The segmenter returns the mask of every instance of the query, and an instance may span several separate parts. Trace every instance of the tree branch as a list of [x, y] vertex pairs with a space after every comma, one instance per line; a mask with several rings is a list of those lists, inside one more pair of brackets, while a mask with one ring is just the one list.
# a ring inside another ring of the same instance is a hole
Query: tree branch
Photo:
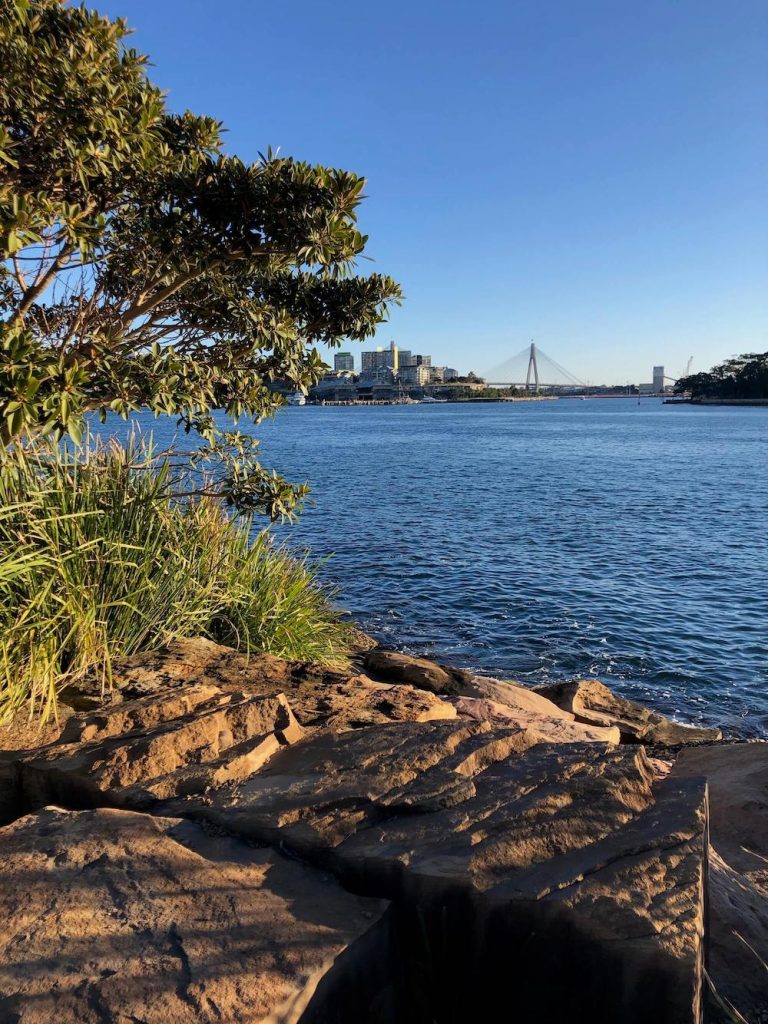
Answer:
[[133, 321], [151, 310], [164, 301], [172, 296], [187, 284], [224, 262], [224, 259], [217, 259], [188, 271], [177, 278], [170, 284], [153, 293], [150, 297], [143, 301], [136, 302], [121, 315], [118, 322], [121, 327], [126, 327]]
[[67, 262], [73, 250], [72, 244], [65, 244], [46, 271], [39, 277], [33, 286], [27, 289], [16, 311], [9, 321], [9, 325], [13, 326], [20, 321], [57, 274]]
[[18, 256], [14, 254], [13, 259], [14, 275], [19, 286], [23, 293], [25, 292], [28, 286], [19, 262]]

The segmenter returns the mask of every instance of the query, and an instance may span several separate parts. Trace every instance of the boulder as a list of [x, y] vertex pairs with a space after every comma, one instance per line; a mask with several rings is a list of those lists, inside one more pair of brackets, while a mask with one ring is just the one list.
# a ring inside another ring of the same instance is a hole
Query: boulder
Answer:
[[460, 715], [502, 726], [515, 725], [534, 728], [553, 742], [582, 742], [589, 741], [607, 743], [620, 743], [620, 732], [616, 726], [597, 726], [577, 722], [573, 714], [564, 710], [531, 689], [508, 682], [475, 676], [471, 684], [466, 685], [461, 696], [449, 698]]
[[[151, 1024], [218, 1024], [222, 1021], [287, 1023], [329, 1017], [323, 1011], [350, 971], [366, 972], [370, 997], [381, 987], [373, 938], [386, 907], [381, 901], [351, 896], [330, 878], [266, 849], [256, 849], [230, 837], [207, 835], [197, 824], [114, 810], [71, 812], [49, 807], [0, 831], [0, 920], [4, 921], [0, 950], [0, 1020], [22, 1024], [128, 1024], [131, 1020]], [[365, 951], [365, 964], [355, 950]]]
[[768, 836], [768, 742], [743, 742], [682, 749], [672, 770], [673, 777], [705, 776], [708, 782], [710, 802], [709, 970], [716, 991], [749, 1021], [760, 1021], [768, 1006]]
[[414, 657], [400, 652], [377, 649], [368, 652], [364, 659], [365, 668], [372, 675], [385, 681], [406, 683], [439, 694], [456, 694], [462, 685], [471, 679], [471, 674], [460, 670], [447, 667], [425, 658]]
[[[302, 1024], [358, 1021], [361, 999], [370, 1023], [493, 1018], [495, 1005], [511, 990], [521, 1019], [583, 1022], [698, 1021], [701, 981], [706, 802], [701, 780], [674, 778], [660, 784], [643, 747], [587, 742], [552, 743], [535, 727], [463, 719], [389, 722], [340, 732], [317, 726], [307, 733], [294, 719], [284, 695], [245, 694], [198, 684], [71, 718], [61, 743], [21, 755], [14, 768], [30, 808], [53, 799], [73, 807], [102, 806], [147, 810], [160, 819], [206, 823], [212, 844], [231, 836], [298, 857], [360, 895], [393, 901], [378, 949], [362, 958], [396, 981], [370, 980], [365, 970], [345, 974], [339, 986], [322, 981], [322, 1000], [333, 1000], [333, 1014], [301, 1017]], [[74, 944], [72, 960], [55, 969], [70, 997], [103, 1011], [100, 961]], [[183, 906], [171, 946], [163, 945], [184, 979], [172, 991], [187, 993], [191, 959]], [[116, 858], [140, 892], [155, 892], [141, 877], [149, 846], [122, 848]], [[119, 913], [123, 905], [122, 884], [96, 872], [95, 890], [110, 892]], [[39, 989], [15, 981], [9, 995], [49, 1008]], [[229, 929], [229, 920], [202, 896], [200, 913]], [[46, 849], [58, 869], [69, 824]], [[9, 860], [9, 872], [22, 892], [26, 876], [23, 862]], [[129, 815], [115, 818], [119, 830], [140, 819], [146, 835], [147, 817]], [[186, 1019], [161, 1000], [158, 1019]], [[191, 1000], [197, 1011], [208, 1007], [197, 987]], [[226, 1004], [220, 1019], [261, 1020], [228, 1011]], [[195, 947], [195, 964], [207, 960], [205, 944]], [[160, 968], [140, 967], [130, 973], [148, 978]], [[303, 921], [306, 915], [298, 896], [290, 908]], [[92, 857], [106, 871], [112, 854]], [[153, 1019], [137, 1011], [118, 1020]], [[112, 1021], [112, 1003], [98, 1020]], [[60, 1004], [64, 1020], [73, 1003]], [[228, 887], [229, 906], [240, 906]], [[107, 927], [94, 910], [100, 933]]]
[[[70, 807], [117, 806], [143, 810], [171, 797], [205, 793], [222, 785], [241, 781], [258, 770], [284, 745], [296, 742], [306, 733], [283, 694], [251, 694], [195, 683], [107, 707], [99, 711], [70, 716], [58, 742], [37, 750], [22, 752], [11, 769], [15, 807], [35, 808], [54, 801]], [[353, 683], [300, 687], [296, 691], [302, 718], [312, 729], [323, 728], [341, 731], [397, 721], [455, 720], [458, 712], [451, 704], [425, 691], [356, 678]]]
[[618, 727], [623, 741], [665, 745], [674, 745], [703, 742], [710, 742], [722, 739], [722, 731], [714, 728], [701, 728], [683, 725], [653, 711], [634, 701], [616, 695], [606, 686], [597, 680], [587, 679], [560, 683], [537, 687], [537, 693], [551, 701], [562, 709], [572, 713], [578, 721], [593, 725]]

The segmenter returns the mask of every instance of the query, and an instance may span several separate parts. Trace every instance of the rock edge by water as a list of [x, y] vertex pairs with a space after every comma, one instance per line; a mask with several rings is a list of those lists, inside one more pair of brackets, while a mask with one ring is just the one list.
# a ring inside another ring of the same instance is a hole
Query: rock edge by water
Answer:
[[495, 1019], [497, 999], [513, 990], [520, 1019], [587, 1021], [699, 1021], [702, 1013], [706, 952], [717, 987], [753, 1021], [768, 998], [766, 980], [742, 954], [745, 942], [766, 959], [766, 814], [755, 797], [768, 778], [767, 744], [683, 745], [712, 738], [669, 722], [586, 681], [555, 697], [386, 651], [365, 654], [364, 669], [347, 672], [238, 653], [204, 641], [188, 641], [120, 665], [111, 702], [70, 716], [58, 738], [40, 747], [0, 753], [5, 828], [0, 830], [5, 885], [0, 890], [0, 913], [11, 925], [0, 954], [0, 1018], [31, 1024], [67, 1021], [353, 1021], [364, 1015], [374, 1023]]

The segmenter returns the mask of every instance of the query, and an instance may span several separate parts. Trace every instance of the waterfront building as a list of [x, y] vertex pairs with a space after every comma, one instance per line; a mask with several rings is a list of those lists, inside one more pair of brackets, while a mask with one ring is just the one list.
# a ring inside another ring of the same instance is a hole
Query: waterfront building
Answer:
[[397, 371], [398, 367], [398, 349], [393, 340], [387, 349], [379, 347], [375, 350], [362, 352], [361, 357], [361, 367], [363, 376], [369, 376], [373, 371], [384, 368], [393, 371]]
[[361, 371], [363, 376], [367, 376], [376, 368], [380, 349], [379, 351], [363, 351], [361, 354]]
[[367, 382], [392, 383], [395, 375], [390, 367], [383, 365], [370, 367], [362, 373], [360, 379]]
[[455, 368], [444, 367], [444, 380], [447, 381], [455, 379], [459, 376], [458, 370], [454, 369]]
[[343, 372], [326, 374], [319, 383], [309, 389], [309, 398], [313, 401], [354, 401], [357, 396], [353, 375], [349, 371]]
[[423, 386], [430, 383], [431, 376], [430, 371], [430, 367], [414, 363], [400, 368], [398, 372], [398, 378], [404, 385], [411, 386]]
[[664, 366], [653, 366], [653, 375], [652, 379], [653, 383], [653, 389], [655, 393], [662, 393], [664, 390]]
[[416, 354], [414, 358], [417, 365], [423, 365], [429, 367], [431, 366], [431, 355], [420, 355]]
[[429, 368], [430, 373], [429, 378], [431, 383], [443, 383], [445, 379], [445, 367], [433, 367]]
[[334, 355], [334, 369], [336, 372], [343, 371], [354, 371], [354, 357], [352, 353], [346, 352], [339, 352]]
[[407, 366], [415, 365], [415, 359], [412, 352], [408, 350], [399, 349], [398, 356], [398, 369]]

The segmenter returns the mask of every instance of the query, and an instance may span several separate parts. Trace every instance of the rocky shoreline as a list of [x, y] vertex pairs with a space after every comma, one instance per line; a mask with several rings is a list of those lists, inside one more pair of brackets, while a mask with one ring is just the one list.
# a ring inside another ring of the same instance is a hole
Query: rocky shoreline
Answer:
[[533, 689], [393, 652], [371, 648], [345, 670], [238, 652], [193, 639], [121, 662], [106, 700], [95, 683], [63, 696], [71, 705], [59, 728], [33, 740], [23, 729], [0, 731], [0, 914], [6, 925], [0, 961], [0, 1020], [32, 1024], [226, 1021], [325, 1024], [494, 1020], [506, 1001], [515, 1020], [590, 1022], [696, 1022], [731, 1005], [752, 1024], [768, 1020], [768, 744], [723, 742], [719, 730], [688, 728], [616, 695], [594, 679]]

